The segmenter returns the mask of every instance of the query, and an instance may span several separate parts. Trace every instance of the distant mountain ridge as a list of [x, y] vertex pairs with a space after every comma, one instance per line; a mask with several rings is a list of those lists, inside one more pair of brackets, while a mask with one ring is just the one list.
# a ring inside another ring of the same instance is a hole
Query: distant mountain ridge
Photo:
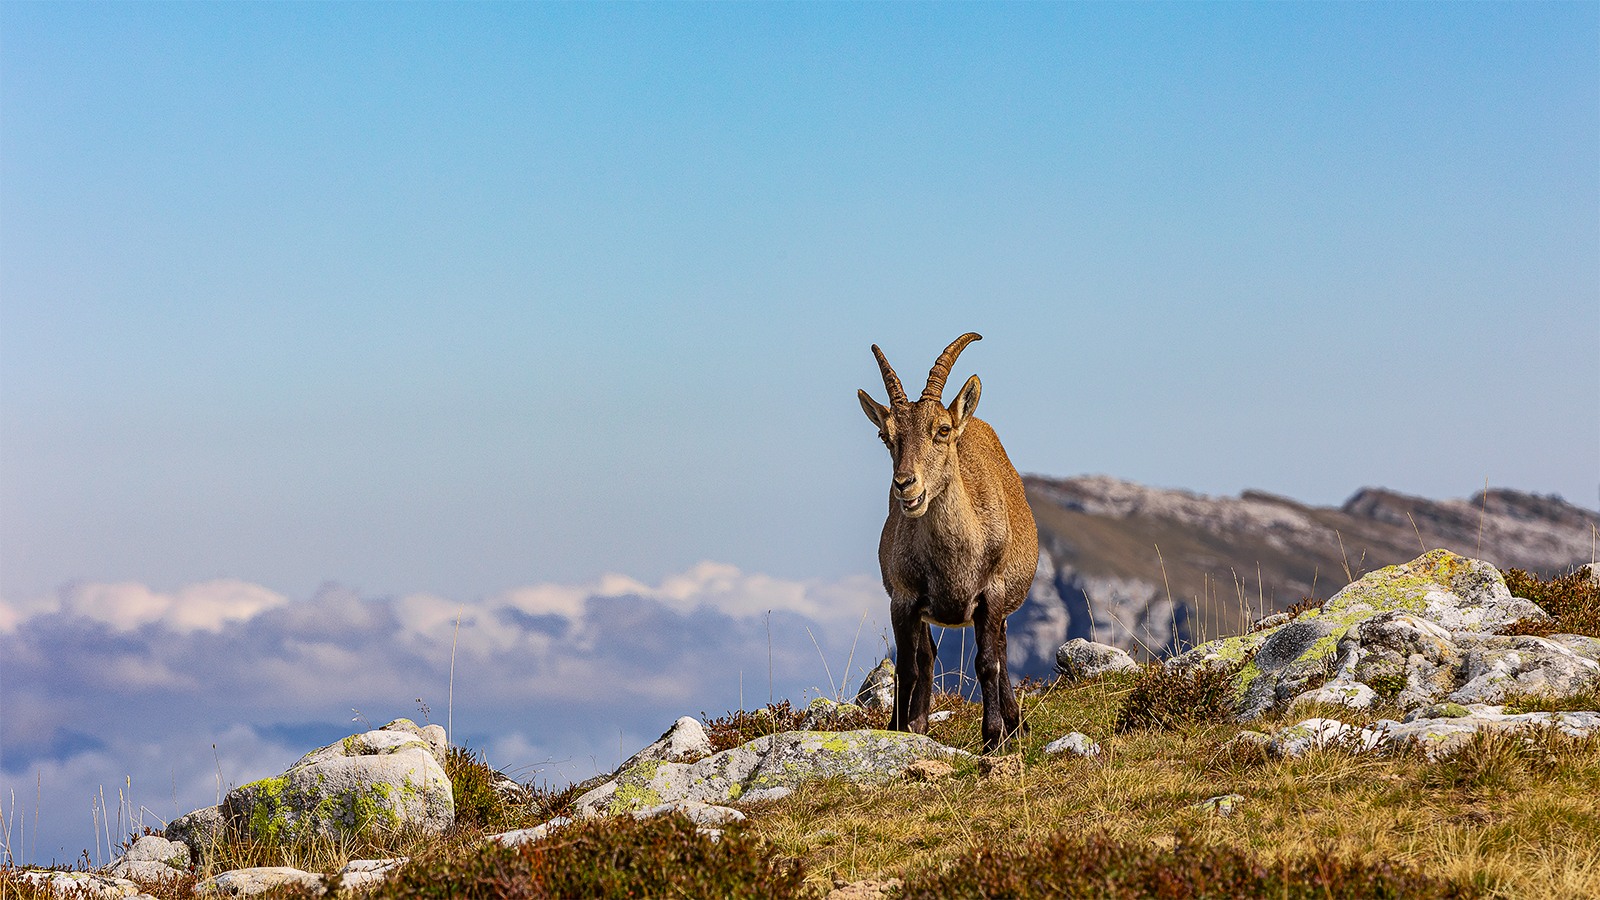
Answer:
[[[1505, 568], [1521, 568], [1547, 577], [1591, 561], [1600, 532], [1600, 514], [1552, 497], [1496, 487], [1467, 499], [1433, 500], [1379, 488], [1362, 488], [1340, 507], [1316, 507], [1265, 492], [1247, 490], [1237, 497], [1213, 497], [1181, 490], [1154, 488], [1104, 475], [1060, 479], [1030, 474], [1023, 478], [1040, 536], [1041, 562], [1027, 603], [1008, 620], [1008, 661], [1013, 677], [1051, 677], [1056, 647], [1079, 636], [1119, 646], [1140, 658], [1165, 657], [1209, 638], [1243, 632], [1251, 621], [1308, 597], [1325, 599], [1362, 573], [1411, 560], [1427, 549], [1443, 548]], [[949, 670], [964, 662], [960, 647], [940, 651]]]

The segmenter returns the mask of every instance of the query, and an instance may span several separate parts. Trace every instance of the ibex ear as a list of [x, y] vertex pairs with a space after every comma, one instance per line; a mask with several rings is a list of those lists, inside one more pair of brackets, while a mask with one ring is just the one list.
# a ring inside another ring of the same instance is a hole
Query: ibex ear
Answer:
[[976, 375], [972, 375], [966, 382], [951, 403], [948, 408], [956, 427], [960, 428], [968, 417], [972, 415], [978, 403], [981, 392], [981, 383]]
[[879, 404], [864, 390], [858, 390], [858, 398], [867, 417], [881, 430], [886, 430], [890, 409]]

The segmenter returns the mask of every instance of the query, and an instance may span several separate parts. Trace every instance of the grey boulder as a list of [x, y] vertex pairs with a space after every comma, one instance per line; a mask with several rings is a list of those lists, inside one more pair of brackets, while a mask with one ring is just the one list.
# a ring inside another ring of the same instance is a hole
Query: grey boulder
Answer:
[[320, 894], [323, 882], [323, 876], [289, 867], [254, 867], [228, 871], [201, 881], [195, 885], [194, 892], [196, 896], [250, 896], [262, 894], [273, 888], [282, 887], [307, 887]]
[[270, 843], [286, 843], [312, 838], [337, 838], [362, 834], [392, 833], [410, 829], [433, 834], [445, 831], [454, 821], [454, 800], [450, 782], [425, 739], [404, 732], [379, 730], [356, 735], [308, 754], [283, 775], [246, 784], [229, 792], [222, 805], [223, 815], [237, 832]]
[[1084, 757], [1095, 757], [1100, 755], [1102, 749], [1086, 735], [1079, 732], [1072, 732], [1046, 745], [1043, 752], [1047, 755], [1056, 755], [1066, 753]]
[[1139, 666], [1129, 654], [1117, 647], [1089, 641], [1082, 638], [1076, 638], [1062, 644], [1056, 651], [1056, 672], [1068, 681], [1079, 681], [1114, 672], [1137, 671]]
[[191, 858], [189, 848], [186, 844], [154, 835], [144, 835], [134, 842], [127, 852], [107, 867], [106, 874], [118, 877], [151, 881], [178, 877], [187, 873]]
[[211, 806], [192, 811], [169, 822], [164, 832], [164, 837], [171, 841], [181, 842], [189, 848], [191, 860], [198, 861], [206, 856], [225, 833], [226, 821], [220, 806]]
[[685, 800], [717, 805], [734, 801], [747, 802], [784, 796], [806, 780], [835, 777], [864, 782], [892, 780], [902, 775], [911, 762], [927, 758], [947, 759], [963, 753], [922, 735], [872, 730], [838, 732], [795, 731], [766, 736], [690, 764], [663, 762], [644, 763], [622, 769], [613, 779], [579, 797], [574, 806], [579, 817], [619, 814]]
[[679, 717], [661, 737], [635, 754], [623, 763], [621, 769], [649, 762], [685, 762], [695, 760], [711, 754], [713, 750], [712, 744], [700, 721], [690, 716]]
[[895, 693], [895, 667], [893, 661], [887, 658], [882, 661], [868, 674], [861, 684], [855, 699], [855, 704], [865, 709], [893, 709]]

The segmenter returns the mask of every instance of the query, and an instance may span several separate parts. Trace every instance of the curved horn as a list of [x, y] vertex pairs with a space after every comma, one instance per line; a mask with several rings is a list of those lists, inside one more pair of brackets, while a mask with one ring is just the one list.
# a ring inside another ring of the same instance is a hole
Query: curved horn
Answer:
[[954, 341], [942, 352], [929, 372], [927, 385], [921, 395], [921, 399], [941, 400], [943, 388], [951, 368], [958, 357], [968, 344], [981, 339], [981, 335], [974, 333], [966, 333]]
[[874, 344], [872, 350], [876, 358], [892, 405], [909, 403], [900, 381], [881, 350], [878, 346]]

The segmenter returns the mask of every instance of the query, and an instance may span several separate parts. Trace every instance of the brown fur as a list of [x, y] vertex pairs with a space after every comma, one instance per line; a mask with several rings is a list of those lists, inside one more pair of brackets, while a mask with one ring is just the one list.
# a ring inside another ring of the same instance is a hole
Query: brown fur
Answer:
[[908, 401], [884, 355], [874, 346], [892, 405], [881, 406], [862, 390], [858, 396], [867, 415], [875, 424], [894, 461], [889, 513], [880, 538], [879, 556], [884, 585], [889, 595], [897, 649], [896, 700], [890, 728], [925, 734], [932, 689], [934, 650], [929, 623], [976, 628], [975, 668], [984, 703], [983, 733], [986, 750], [993, 751], [1024, 727], [1007, 672], [1005, 618], [1023, 604], [1038, 561], [1037, 534], [1021, 480], [991, 426], [973, 416], [982, 384], [972, 375], [948, 407], [942, 405], [942, 383], [961, 348], [980, 337], [968, 333], [952, 343], [932, 369], [927, 389], [916, 403]]

